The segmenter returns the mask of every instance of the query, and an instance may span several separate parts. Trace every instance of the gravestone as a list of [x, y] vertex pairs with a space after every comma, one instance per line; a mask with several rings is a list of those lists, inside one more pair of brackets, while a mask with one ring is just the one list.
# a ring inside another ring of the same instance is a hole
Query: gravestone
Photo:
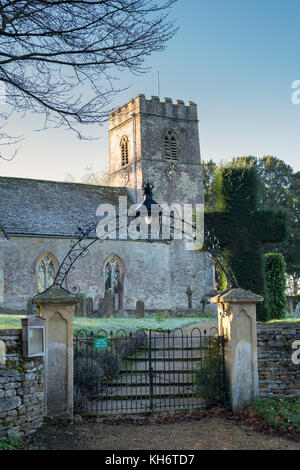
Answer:
[[115, 312], [114, 312], [116, 315], [119, 310], [119, 294], [116, 292], [114, 292], [114, 304]]
[[186, 291], [186, 294], [188, 298], [188, 308], [191, 309], [192, 309], [192, 296], [193, 292], [190, 287], [189, 285]]
[[98, 314], [97, 316], [101, 318], [104, 317], [104, 298], [100, 298], [102, 299], [99, 299], [98, 306]]
[[33, 315], [37, 314], [37, 308], [36, 306], [32, 304], [32, 299], [33, 298], [29, 297], [27, 303], [27, 315]]
[[297, 318], [300, 318], [300, 301], [296, 306], [294, 315], [296, 319]]
[[79, 298], [79, 303], [75, 305], [75, 316], [78, 317], [85, 317], [87, 316], [86, 307], [86, 294], [82, 293], [81, 293], [76, 296]]
[[139, 299], [136, 303], [136, 318], [144, 318], [144, 302], [140, 300]]
[[86, 300], [86, 316], [89, 318], [93, 317], [93, 299], [91, 297], [87, 297]]
[[104, 298], [104, 316], [107, 318], [113, 317], [115, 314], [115, 296], [113, 291], [111, 290], [113, 289], [108, 289], [105, 291]]
[[5, 341], [0, 340], [0, 365], [5, 365], [6, 363], [6, 346], [4, 342]]
[[120, 280], [115, 288], [115, 310], [120, 313], [122, 309], [122, 295], [123, 287]]

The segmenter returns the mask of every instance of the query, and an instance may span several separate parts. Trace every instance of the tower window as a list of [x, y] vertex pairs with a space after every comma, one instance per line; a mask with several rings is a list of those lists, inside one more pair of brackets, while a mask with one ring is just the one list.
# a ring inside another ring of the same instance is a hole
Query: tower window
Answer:
[[128, 164], [128, 138], [125, 136], [123, 136], [121, 140], [120, 146], [121, 148], [121, 166], [124, 166]]
[[177, 143], [175, 132], [172, 130], [168, 130], [164, 137], [164, 142], [165, 156], [167, 160], [177, 161], [178, 160], [178, 156]]

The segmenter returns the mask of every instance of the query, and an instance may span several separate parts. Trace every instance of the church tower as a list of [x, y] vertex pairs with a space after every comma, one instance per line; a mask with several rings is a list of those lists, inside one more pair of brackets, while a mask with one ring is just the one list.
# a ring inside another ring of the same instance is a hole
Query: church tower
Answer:
[[196, 104], [189, 101], [187, 106], [179, 99], [174, 104], [170, 98], [165, 98], [161, 101], [153, 95], [148, 101], [144, 95], [138, 95], [127, 103], [110, 114], [109, 121], [109, 163], [110, 185], [140, 189], [143, 182], [148, 180], [154, 184], [154, 199], [160, 203], [195, 203], [200, 204], [204, 202], [201, 161], [200, 156], [197, 110]]

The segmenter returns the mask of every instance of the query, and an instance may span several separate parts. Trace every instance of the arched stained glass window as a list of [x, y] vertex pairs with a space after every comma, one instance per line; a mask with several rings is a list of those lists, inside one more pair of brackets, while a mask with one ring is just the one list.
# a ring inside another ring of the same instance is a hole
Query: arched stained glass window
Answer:
[[105, 267], [105, 291], [109, 289], [111, 289], [115, 292], [116, 292], [120, 284], [121, 279], [120, 276], [120, 268], [117, 262], [114, 258], [110, 258], [107, 263]]
[[55, 278], [55, 272], [56, 272], [54, 260], [48, 255], [46, 255], [42, 257], [38, 263], [37, 268], [37, 276], [38, 288], [38, 292], [42, 292], [52, 285]]

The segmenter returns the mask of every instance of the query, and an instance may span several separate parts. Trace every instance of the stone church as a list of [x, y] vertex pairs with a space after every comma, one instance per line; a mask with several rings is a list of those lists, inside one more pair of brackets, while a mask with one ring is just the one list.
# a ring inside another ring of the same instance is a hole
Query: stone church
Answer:
[[[154, 184], [153, 197], [157, 203], [178, 204], [203, 204], [204, 200], [198, 129], [197, 106], [191, 101], [186, 105], [178, 99], [174, 104], [170, 98], [161, 100], [153, 95], [149, 100], [143, 95], [139, 95], [111, 113], [109, 119], [109, 186], [99, 186], [65, 182], [57, 182], [18, 178], [0, 177], [0, 312], [27, 312], [28, 300], [51, 285], [78, 228], [97, 221], [96, 209], [102, 204], [110, 204], [117, 208], [120, 196], [126, 196], [131, 203], [143, 201], [142, 184], [148, 181]], [[214, 268], [210, 258], [206, 253], [185, 249], [184, 240], [163, 240], [123, 239], [117, 238], [98, 241], [92, 245], [87, 256], [79, 257], [68, 274], [68, 286], [77, 285], [86, 298], [91, 298], [95, 312], [108, 289], [116, 296], [116, 311], [124, 315], [133, 311], [138, 300], [143, 300], [146, 311], [165, 310], [173, 311], [186, 309], [191, 306], [197, 308], [205, 296], [214, 292]]]

